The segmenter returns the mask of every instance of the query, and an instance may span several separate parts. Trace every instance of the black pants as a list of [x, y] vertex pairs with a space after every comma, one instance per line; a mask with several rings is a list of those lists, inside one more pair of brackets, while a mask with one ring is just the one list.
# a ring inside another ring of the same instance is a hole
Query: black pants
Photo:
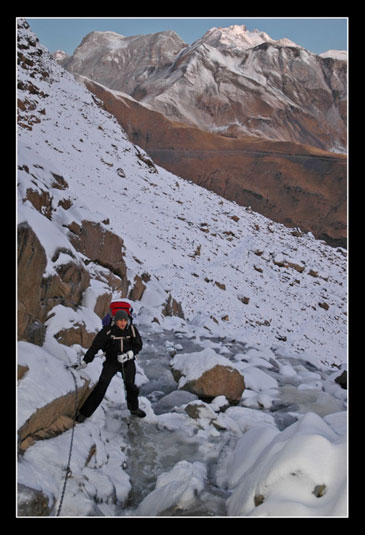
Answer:
[[98, 382], [93, 390], [82, 406], [79, 412], [83, 415], [87, 417], [91, 416], [103, 399], [109, 385], [112, 379], [119, 370], [122, 374], [126, 391], [127, 406], [129, 410], [134, 410], [138, 409], [138, 395], [139, 391], [138, 387], [134, 384], [136, 372], [136, 368], [134, 360], [129, 360], [123, 364], [106, 360], [103, 365], [103, 369]]

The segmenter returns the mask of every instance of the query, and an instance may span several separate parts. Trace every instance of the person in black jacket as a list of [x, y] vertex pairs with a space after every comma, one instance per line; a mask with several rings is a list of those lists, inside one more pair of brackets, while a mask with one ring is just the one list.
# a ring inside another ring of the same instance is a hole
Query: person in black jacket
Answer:
[[82, 423], [86, 418], [91, 416], [103, 399], [109, 385], [112, 379], [117, 372], [121, 372], [123, 378], [126, 391], [127, 406], [131, 413], [139, 417], [143, 417], [147, 414], [138, 407], [138, 396], [139, 390], [135, 383], [136, 368], [135, 363], [135, 357], [142, 349], [142, 340], [137, 328], [132, 323], [126, 311], [118, 310], [114, 317], [114, 323], [106, 326], [98, 333], [93, 341], [91, 346], [84, 356], [83, 362], [76, 367], [76, 369], [84, 369], [88, 363], [92, 362], [96, 354], [100, 350], [104, 350], [106, 358], [103, 364], [103, 369], [98, 381], [94, 389], [79, 410], [76, 420]]

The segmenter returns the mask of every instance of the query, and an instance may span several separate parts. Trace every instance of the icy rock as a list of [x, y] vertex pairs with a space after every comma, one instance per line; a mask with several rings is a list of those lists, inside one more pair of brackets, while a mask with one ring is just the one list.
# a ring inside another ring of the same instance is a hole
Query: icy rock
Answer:
[[173, 508], [176, 510], [185, 510], [193, 506], [196, 501], [199, 494], [203, 491], [207, 477], [207, 471], [204, 465], [199, 462], [190, 463], [184, 460], [177, 463], [170, 471], [163, 473], [157, 478], [156, 487], [139, 505], [138, 512], [141, 515], [156, 516], [169, 509]]
[[174, 391], [161, 398], [155, 405], [154, 408], [155, 413], [158, 414], [164, 413], [172, 410], [174, 407], [183, 405], [197, 399], [196, 395], [186, 391], [177, 390], [179, 391]]

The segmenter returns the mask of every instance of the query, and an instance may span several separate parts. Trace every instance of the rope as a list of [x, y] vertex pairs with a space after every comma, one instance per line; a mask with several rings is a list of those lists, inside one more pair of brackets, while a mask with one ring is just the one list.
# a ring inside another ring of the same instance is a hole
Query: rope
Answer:
[[73, 422], [69, 452], [67, 465], [66, 470], [63, 487], [60, 500], [59, 506], [57, 511], [56, 516], [59, 516], [61, 511], [62, 506], [66, 488], [68, 477], [70, 472], [70, 465], [73, 446], [74, 432], [76, 420], [78, 409], [78, 391], [77, 384], [75, 376], [70, 367], [66, 367], [72, 375], [74, 381], [75, 387], [75, 412]]

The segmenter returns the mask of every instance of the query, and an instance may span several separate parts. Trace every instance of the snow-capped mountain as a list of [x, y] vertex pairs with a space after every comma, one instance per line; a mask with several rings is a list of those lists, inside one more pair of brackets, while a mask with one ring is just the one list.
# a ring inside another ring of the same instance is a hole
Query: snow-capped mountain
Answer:
[[69, 55], [65, 52], [62, 50], [56, 50], [56, 51], [52, 53], [52, 56], [56, 61], [61, 63], [63, 61], [69, 58]]
[[[145, 343], [138, 368], [138, 385], [146, 385], [141, 401], [148, 415], [143, 425], [129, 421], [122, 406], [121, 381], [114, 378], [103, 403], [88, 422], [76, 426], [73, 455], [61, 514], [69, 516], [152, 515], [183, 511], [237, 516], [253, 514], [346, 515], [346, 404], [344, 392], [333, 380], [346, 365], [346, 250], [332, 248], [308, 235], [287, 228], [162, 169], [130, 141], [114, 117], [104, 109], [102, 102], [64, 70], [38, 41], [24, 20], [18, 22], [18, 221], [19, 225], [18, 310], [19, 346], [18, 424], [22, 449], [18, 469], [21, 505], [25, 511], [32, 500], [40, 514], [55, 514], [60, 503], [70, 438], [70, 416], [50, 412], [67, 398], [72, 416], [74, 381], [66, 366], [74, 364], [98, 331], [112, 295], [131, 298]], [[246, 378], [246, 395], [240, 404], [223, 411], [224, 398], [209, 405], [191, 397], [190, 417], [182, 400], [174, 410], [180, 392], [168, 382], [170, 350], [199, 355], [203, 347], [227, 356]], [[81, 395], [98, 380], [102, 364], [99, 358], [75, 379]], [[273, 415], [272, 409], [284, 401], [289, 411]], [[44, 435], [55, 419], [59, 431]], [[164, 409], [160, 414], [156, 409], [156, 399]], [[33, 427], [40, 417], [43, 427]]]
[[221, 28], [213, 27], [205, 33], [201, 39], [197, 40], [193, 46], [199, 43], [205, 43], [217, 48], [222, 47], [228, 47], [232, 49], [244, 50], [245, 49], [252, 48], [261, 44], [267, 42], [283, 46], [291, 46], [301, 48], [299, 45], [286, 38], [274, 40], [266, 33], [256, 29], [252, 31], [247, 30], [246, 25], [233, 25], [225, 28]]
[[327, 51], [320, 54], [321, 57], [326, 58], [332, 58], [337, 60], [346, 61], [347, 61], [348, 55], [347, 51], [345, 50], [327, 50]]
[[81, 74], [106, 86], [126, 93], [172, 120], [194, 125], [204, 130], [233, 135], [248, 135], [308, 144], [334, 152], [346, 152], [347, 65], [344, 61], [314, 54], [285, 38], [275, 41], [259, 30], [249, 31], [243, 25], [224, 28], [213, 28], [188, 47], [173, 31], [143, 36], [125, 37], [109, 32], [94, 32], [86, 36], [71, 58], [62, 63], [69, 71]]

